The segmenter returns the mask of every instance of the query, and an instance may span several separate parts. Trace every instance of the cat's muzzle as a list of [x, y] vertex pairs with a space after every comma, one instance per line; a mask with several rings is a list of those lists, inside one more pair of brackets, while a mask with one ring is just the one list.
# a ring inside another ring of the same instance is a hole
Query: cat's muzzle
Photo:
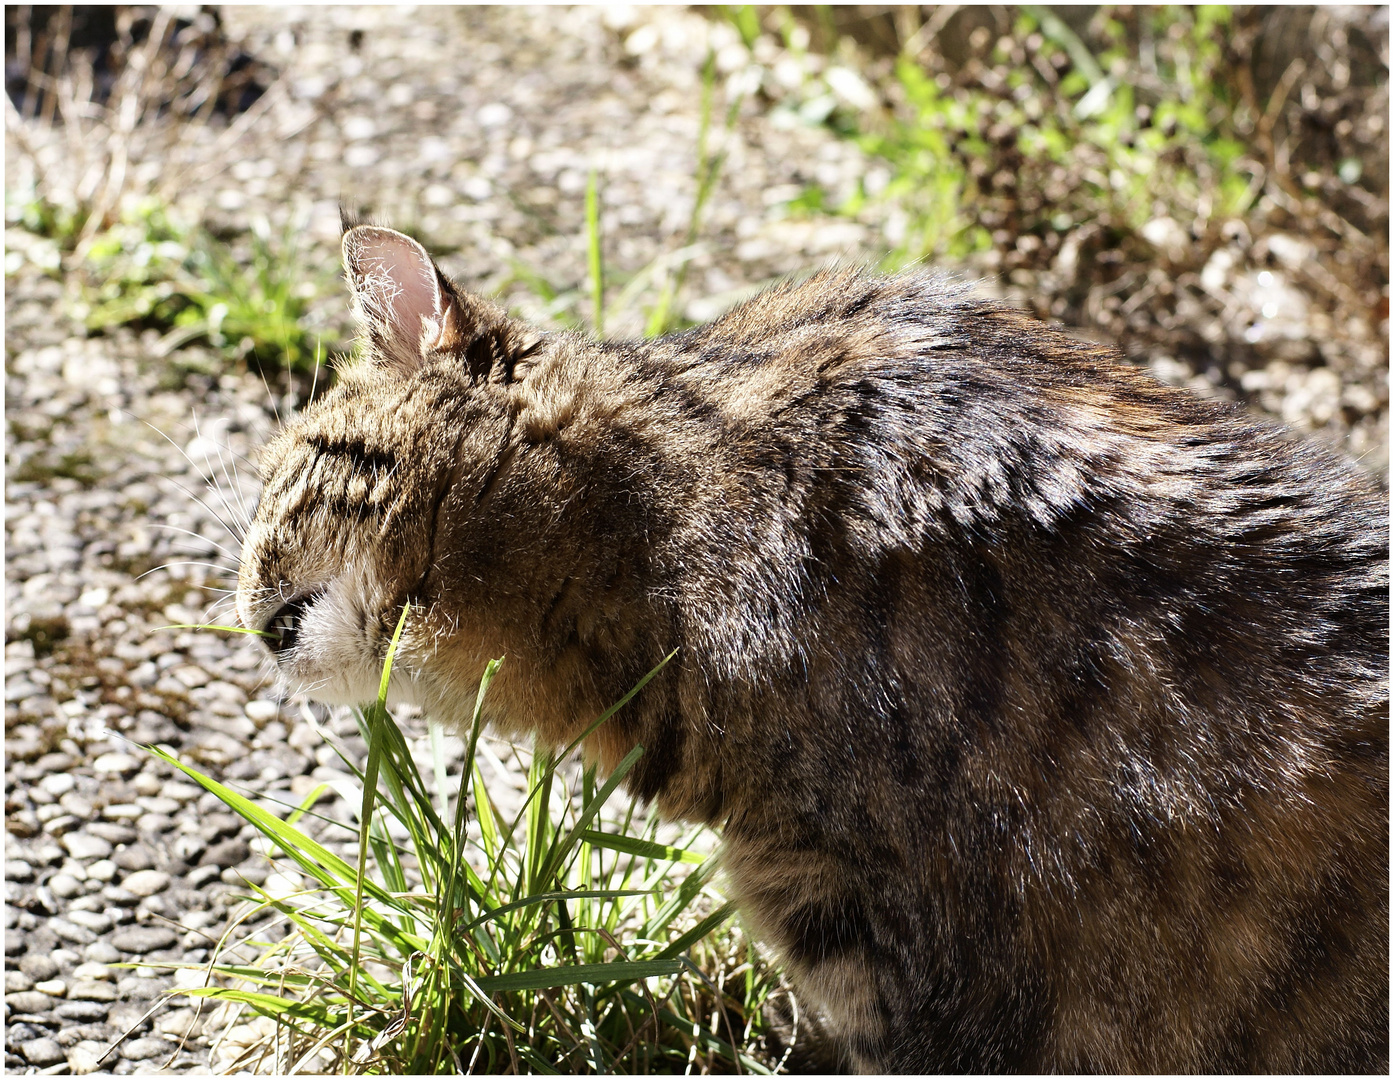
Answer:
[[268, 635], [264, 640], [273, 652], [279, 655], [296, 644], [304, 612], [311, 602], [315, 599], [315, 595], [309, 595], [292, 601], [284, 605], [272, 616], [262, 632]]

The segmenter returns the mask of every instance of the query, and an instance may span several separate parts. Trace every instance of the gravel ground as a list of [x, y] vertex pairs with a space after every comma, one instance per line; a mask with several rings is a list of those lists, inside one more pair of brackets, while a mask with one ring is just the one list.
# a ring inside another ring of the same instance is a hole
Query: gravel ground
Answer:
[[[240, 637], [157, 628], [204, 620], [236, 563], [235, 521], [249, 506], [248, 462], [284, 409], [256, 376], [197, 374], [214, 358], [184, 349], [176, 366], [153, 358], [154, 338], [125, 331], [92, 338], [68, 315], [52, 249], [26, 232], [6, 229], [6, 1069], [12, 1071], [217, 1071], [229, 1058], [209, 1053], [219, 1025], [170, 992], [182, 984], [161, 962], [202, 960], [241, 902], [242, 880], [265, 881], [269, 869], [256, 835], [210, 796], [134, 744], [160, 743], [201, 770], [274, 798], [299, 801], [317, 782], [343, 779], [343, 766], [306, 719], [304, 705], [280, 701], [256, 647]], [[337, 246], [339, 201], [418, 233], [443, 252], [446, 270], [540, 319], [558, 310], [509, 278], [521, 265], [572, 291], [586, 278], [582, 198], [589, 169], [601, 174], [606, 260], [620, 282], [661, 258], [690, 261], [687, 315], [705, 319], [767, 280], [834, 259], [870, 258], [885, 248], [886, 227], [874, 209], [855, 221], [791, 219], [782, 204], [812, 179], [836, 193], [869, 169], [858, 149], [819, 127], [790, 122], [790, 112], [750, 99], [726, 144], [727, 163], [698, 244], [679, 252], [694, 199], [702, 60], [714, 46], [725, 92], [739, 93], [754, 64], [792, 88], [819, 64], [758, 47], [753, 58], [730, 29], [681, 10], [349, 9], [227, 9], [228, 30], [282, 76], [256, 122], [230, 147], [207, 137], [203, 176], [176, 194], [180, 210], [236, 231], [258, 217], [295, 225], [315, 259], [329, 266]], [[344, 295], [330, 287], [311, 316], [333, 341], [346, 327]], [[1302, 426], [1308, 413], [1273, 381], [1268, 407]], [[1387, 420], [1357, 447], [1382, 471]], [[7, 141], [7, 186], [27, 176], [24, 150]], [[50, 172], [60, 167], [63, 142], [30, 141]], [[637, 304], [606, 329], [615, 334], [638, 331]], [[347, 737], [352, 721], [329, 717], [329, 728]], [[1310, 372], [1293, 385], [1311, 399]], [[1388, 399], [1380, 376], [1373, 413]], [[116, 1036], [131, 1035], [99, 1065]], [[344, 818], [342, 803], [320, 807]]]

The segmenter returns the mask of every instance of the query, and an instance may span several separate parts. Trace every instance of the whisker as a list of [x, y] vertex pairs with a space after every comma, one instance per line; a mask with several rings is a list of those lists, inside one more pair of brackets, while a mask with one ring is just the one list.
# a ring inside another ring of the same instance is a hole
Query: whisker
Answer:
[[183, 565], [193, 565], [207, 567], [223, 573], [236, 575], [237, 569], [201, 560], [176, 560], [163, 563], [137, 576], [134, 580], [138, 581], [149, 575], [172, 566]]
[[239, 556], [215, 541], [197, 532], [160, 522], [152, 522], [151, 526], [155, 528], [161, 528], [191, 536], [212, 545], [232, 560], [241, 562]]
[[[234, 507], [222, 493], [217, 484], [211, 485], [231, 517], [240, 526], [235, 530], [229, 527], [229, 532], [233, 533], [241, 544], [244, 540], [249, 524], [238, 517], [238, 508]], [[217, 453], [218, 464], [223, 473], [223, 477], [234, 491], [240, 490], [233, 483], [228, 473], [222, 452], [223, 448], [219, 440], [208, 440], [212, 442]], [[191, 410], [195, 433], [198, 438], [203, 439], [199, 426], [197, 413]], [[216, 482], [216, 473], [213, 478]]]
[[[196, 469], [197, 467], [178, 444], [173, 440], [162, 430], [143, 418], [131, 414], [133, 418], [149, 427], [163, 438], [171, 442]], [[255, 468], [255, 464], [246, 455], [240, 454], [228, 447], [228, 451], [239, 459], [250, 468]], [[193, 430], [185, 423], [176, 420], [171, 422], [171, 426], [187, 434]]]
[[[170, 477], [161, 474], [160, 478], [173, 485], [185, 495], [203, 507], [232, 535], [241, 543], [245, 537], [245, 529], [234, 528], [204, 500]], [[199, 467], [182, 447], [157, 427], [147, 421], [141, 420], [149, 427], [177, 449], [193, 469], [201, 474]], [[214, 487], [215, 492], [223, 502], [224, 508], [230, 516], [235, 516], [231, 507], [218, 489]], [[201, 436], [195, 423], [195, 434]]]
[[314, 402], [321, 365], [320, 356], [322, 344], [322, 339], [317, 335], [316, 341], [315, 366], [311, 389], [307, 403], [307, 406]]

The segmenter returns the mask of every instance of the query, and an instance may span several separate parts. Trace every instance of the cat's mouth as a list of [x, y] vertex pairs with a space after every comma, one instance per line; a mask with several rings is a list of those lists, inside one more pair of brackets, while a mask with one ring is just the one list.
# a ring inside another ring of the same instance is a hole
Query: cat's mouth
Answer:
[[302, 619], [306, 609], [317, 598], [317, 594], [310, 594], [285, 604], [275, 612], [264, 628], [263, 633], [269, 636], [264, 639], [268, 645], [278, 656], [295, 645], [299, 635]]

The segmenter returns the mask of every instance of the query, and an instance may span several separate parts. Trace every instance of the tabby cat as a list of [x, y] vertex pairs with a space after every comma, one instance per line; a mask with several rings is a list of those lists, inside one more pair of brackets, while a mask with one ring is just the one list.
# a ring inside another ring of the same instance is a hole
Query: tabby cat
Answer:
[[343, 238], [347, 272], [364, 326], [364, 357], [264, 448], [262, 496], [244, 549], [237, 602], [244, 626], [269, 630], [285, 681], [326, 703], [371, 700], [398, 613], [412, 604], [397, 662], [401, 693], [442, 718], [468, 716], [485, 660], [507, 654], [487, 706], [497, 728], [562, 745], [675, 648], [676, 659], [589, 741], [603, 768], [645, 746], [628, 785], [670, 817], [721, 825], [730, 888], [852, 1069], [879, 1071], [1385, 1071], [1388, 1053], [1388, 547], [1386, 502], [1352, 465], [1242, 412], [1159, 384], [1117, 357], [926, 273], [881, 277], [840, 269], [772, 288], [706, 326], [648, 342], [607, 342], [533, 329], [451, 285], [416, 241], [386, 228], [355, 226]]

